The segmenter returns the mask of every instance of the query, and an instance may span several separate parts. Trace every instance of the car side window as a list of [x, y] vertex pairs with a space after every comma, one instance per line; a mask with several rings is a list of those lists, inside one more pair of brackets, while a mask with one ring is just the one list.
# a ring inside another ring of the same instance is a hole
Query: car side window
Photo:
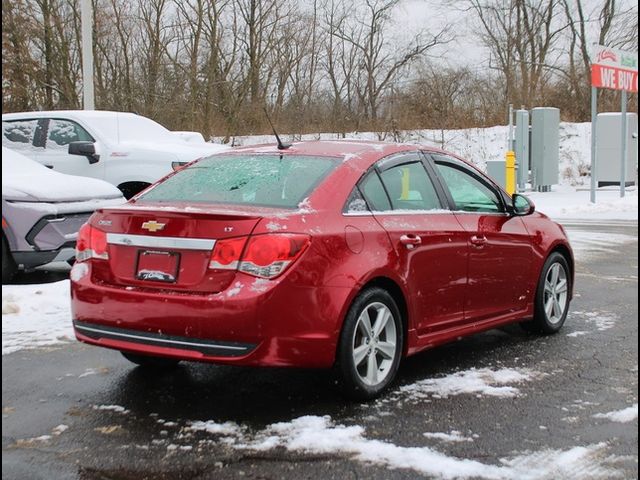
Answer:
[[46, 148], [66, 148], [69, 143], [76, 141], [86, 141], [93, 142], [94, 140], [91, 136], [85, 129], [75, 122], [69, 120], [57, 119], [51, 119], [49, 123]]
[[3, 133], [2, 142], [3, 146], [16, 150], [25, 150], [33, 148], [34, 139], [39, 128], [39, 124], [38, 119], [34, 119], [30, 120], [25, 120], [3, 121], [2, 126]]
[[435, 189], [421, 161], [398, 165], [384, 170], [381, 174], [382, 180], [390, 197], [392, 206], [394, 210], [430, 210], [443, 208]]
[[481, 212], [496, 213], [504, 211], [502, 203], [496, 191], [483, 182], [470, 172], [452, 162], [440, 161], [438, 156], [434, 155], [436, 167], [440, 174], [454, 201], [456, 210], [471, 212]]
[[356, 214], [370, 211], [362, 194], [357, 186], [355, 186], [348, 198], [343, 211], [345, 213]]
[[360, 189], [371, 209], [375, 211], [386, 211], [391, 210], [391, 207], [388, 196], [378, 175], [375, 171], [371, 171], [360, 183]]

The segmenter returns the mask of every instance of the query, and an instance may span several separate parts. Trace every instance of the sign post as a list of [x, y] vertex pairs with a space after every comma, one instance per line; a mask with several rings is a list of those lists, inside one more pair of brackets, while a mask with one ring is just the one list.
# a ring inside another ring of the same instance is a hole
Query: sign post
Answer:
[[597, 89], [602, 88], [622, 91], [622, 117], [621, 121], [622, 127], [622, 142], [620, 190], [620, 197], [625, 196], [626, 176], [627, 134], [627, 120], [626, 116], [627, 106], [627, 92], [638, 93], [638, 58], [637, 53], [627, 52], [595, 44], [592, 54], [591, 76], [592, 94], [592, 105], [591, 112], [592, 120], [591, 185], [591, 202], [595, 203], [596, 199], [597, 173], [597, 162], [595, 146], [597, 107]]

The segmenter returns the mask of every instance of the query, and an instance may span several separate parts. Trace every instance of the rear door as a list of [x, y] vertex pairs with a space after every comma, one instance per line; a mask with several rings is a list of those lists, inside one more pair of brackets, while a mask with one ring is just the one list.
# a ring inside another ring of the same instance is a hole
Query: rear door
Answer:
[[513, 313], [525, 309], [527, 300], [531, 297], [530, 282], [533, 255], [530, 238], [521, 217], [513, 216], [507, 213], [501, 191], [487, 179], [463, 162], [443, 154], [430, 154], [456, 216], [466, 232], [469, 251], [468, 282], [465, 305], [465, 315], [470, 321], [477, 322]]
[[422, 335], [448, 328], [464, 322], [464, 299], [466, 284], [467, 254], [466, 234], [453, 213], [446, 209], [442, 192], [438, 190], [430, 178], [422, 157], [418, 152], [394, 156], [383, 160], [360, 182], [359, 187], [377, 220], [387, 232], [399, 259], [399, 273], [404, 277], [409, 294], [409, 307], [413, 315], [413, 327]]

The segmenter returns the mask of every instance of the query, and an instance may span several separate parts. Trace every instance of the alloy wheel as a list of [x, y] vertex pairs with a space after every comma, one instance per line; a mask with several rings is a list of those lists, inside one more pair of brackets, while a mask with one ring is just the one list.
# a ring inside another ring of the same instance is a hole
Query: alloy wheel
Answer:
[[375, 386], [383, 382], [390, 372], [395, 358], [397, 346], [397, 339], [396, 324], [391, 311], [387, 306], [379, 302], [374, 302], [365, 307], [358, 318], [353, 335], [352, 348], [352, 355], [356, 373], [364, 384], [371, 386]]

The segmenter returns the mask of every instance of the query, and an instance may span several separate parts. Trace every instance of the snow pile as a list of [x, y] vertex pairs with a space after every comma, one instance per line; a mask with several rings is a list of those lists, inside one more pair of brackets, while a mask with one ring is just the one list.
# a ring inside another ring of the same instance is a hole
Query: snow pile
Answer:
[[601, 418], [610, 420], [616, 422], [624, 423], [628, 422], [632, 422], [638, 418], [638, 405], [636, 402], [633, 406], [617, 411], [610, 412], [602, 414], [596, 414], [592, 416], [595, 418]]
[[219, 423], [212, 421], [195, 421], [189, 423], [188, 429], [195, 431], [203, 431], [212, 434], [228, 436], [238, 436], [242, 435], [244, 429], [234, 422], [229, 422]]
[[409, 469], [422, 474], [444, 479], [480, 478], [514, 480], [565, 478], [604, 479], [618, 476], [618, 472], [606, 464], [617, 460], [606, 453], [607, 444], [603, 443], [582, 447], [574, 447], [567, 450], [546, 449], [536, 452], [526, 452], [499, 459], [499, 466], [450, 456], [428, 447], [406, 447], [380, 440], [366, 438], [364, 428], [358, 425], [348, 426], [334, 423], [330, 416], [302, 416], [287, 422], [275, 423], [251, 436], [244, 433], [247, 429], [232, 423], [218, 424], [214, 422], [192, 422], [190, 429], [208, 431], [215, 435], [228, 434], [224, 442], [239, 450], [265, 451], [279, 448], [300, 453], [347, 455], [356, 461], [384, 466], [394, 469]]
[[544, 374], [527, 369], [514, 369], [508, 368], [497, 370], [488, 368], [474, 369], [454, 373], [441, 378], [428, 379], [400, 387], [399, 393], [415, 400], [429, 397], [438, 398], [446, 398], [450, 396], [464, 394], [474, 394], [478, 396], [485, 395], [499, 397], [515, 397], [520, 395], [520, 390], [516, 387], [509, 385], [513, 383], [520, 384], [542, 376]]
[[431, 438], [448, 442], [472, 442], [475, 437], [476, 439], [479, 435], [475, 434], [471, 437], [467, 437], [463, 436], [461, 432], [453, 429], [450, 433], [446, 433], [440, 432], [435, 433], [427, 432], [422, 434], [426, 438]]
[[3, 355], [27, 348], [34, 348], [59, 344], [70, 341], [74, 338], [70, 310], [70, 284], [68, 280], [40, 285], [2, 285], [2, 351]]
[[590, 193], [589, 189], [577, 190], [568, 186], [557, 185], [552, 187], [552, 192], [529, 192], [525, 194], [533, 201], [537, 210], [555, 219], [579, 219], [583, 218], [596, 219], [638, 220], [638, 195], [636, 190], [627, 190], [624, 197], [620, 197], [619, 189], [597, 190], [596, 195], [596, 204], [590, 203]]

